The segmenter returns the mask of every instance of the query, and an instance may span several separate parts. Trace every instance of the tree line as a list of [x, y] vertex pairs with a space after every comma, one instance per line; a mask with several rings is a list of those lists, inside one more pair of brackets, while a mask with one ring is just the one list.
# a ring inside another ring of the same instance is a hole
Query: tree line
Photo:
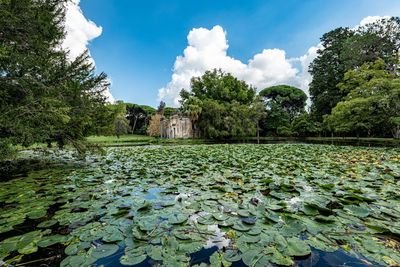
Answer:
[[313, 78], [310, 87], [311, 107], [306, 111], [307, 96], [299, 88], [283, 85], [266, 88], [257, 93], [253, 87], [231, 75], [220, 70], [209, 70], [201, 77], [194, 77], [191, 82], [191, 91], [181, 91], [181, 107], [177, 109], [166, 107], [164, 102], [156, 109], [148, 106], [119, 102], [113, 104], [107, 103], [104, 93], [109, 85], [106, 73], [97, 73], [87, 51], [71, 61], [69, 51], [61, 49], [61, 45], [65, 37], [65, 0], [0, 0], [0, 157], [4, 158], [11, 155], [14, 147], [18, 145], [26, 147], [34, 143], [57, 144], [60, 148], [70, 143], [82, 153], [91, 146], [84, 140], [88, 135], [134, 133], [156, 135], [160, 119], [176, 113], [189, 117], [205, 138], [222, 139], [260, 135], [299, 136], [322, 135], [400, 137], [400, 79], [399, 75], [400, 21], [398, 17], [383, 19], [354, 29], [338, 28], [323, 35], [317, 57], [309, 68]]
[[114, 123], [109, 125], [108, 131], [102, 133], [109, 136], [113, 134], [118, 137], [124, 134], [148, 134], [152, 136], [159, 136], [159, 122], [163, 116], [167, 117], [171, 116], [179, 111], [177, 108], [167, 107], [165, 102], [161, 101], [157, 109], [147, 105], [142, 105], [130, 103], [125, 103], [122, 101], [118, 101], [114, 104], [110, 104], [108, 107], [114, 115]]
[[[397, 16], [383, 19], [355, 28], [337, 28], [323, 35], [321, 39], [321, 47], [317, 52], [317, 56], [308, 69], [312, 75], [310, 86], [310, 98], [311, 106], [307, 107], [307, 96], [301, 89], [286, 85], [278, 85], [263, 89], [258, 94], [254, 88], [230, 74], [216, 69], [208, 71], [202, 76], [192, 78], [190, 91], [183, 89], [180, 94], [181, 100], [181, 108], [173, 110], [167, 117], [175, 113], [189, 117], [193, 123], [195, 130], [199, 130], [204, 138], [217, 139], [242, 138], [256, 135], [267, 136], [326, 136], [389, 137], [400, 138], [400, 93], [399, 78], [400, 20]], [[159, 136], [160, 120], [164, 115], [161, 102], [159, 109], [142, 115], [141, 132], [155, 136]], [[130, 118], [128, 123], [132, 126], [132, 118], [136, 117], [128, 112], [125, 118]]]
[[251, 136], [258, 134], [266, 136], [325, 136], [332, 135], [366, 137], [389, 137], [400, 138], [400, 74], [399, 70], [400, 40], [400, 19], [396, 17], [382, 19], [354, 29], [346, 28], [338, 28], [323, 35], [321, 39], [321, 47], [316, 58], [312, 63], [309, 70], [313, 77], [310, 86], [311, 109], [306, 112], [307, 95], [301, 90], [292, 86], [282, 85], [265, 88], [257, 94], [254, 88], [232, 76], [219, 70], [208, 71], [201, 77], [192, 79], [190, 92], [181, 90], [182, 110], [195, 124], [206, 138], [229, 138]]

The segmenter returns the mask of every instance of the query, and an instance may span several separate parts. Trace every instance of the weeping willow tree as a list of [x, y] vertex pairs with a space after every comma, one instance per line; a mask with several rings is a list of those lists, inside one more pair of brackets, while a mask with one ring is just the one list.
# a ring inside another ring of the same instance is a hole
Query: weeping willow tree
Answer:
[[104, 73], [96, 74], [94, 67], [87, 51], [71, 61], [68, 56], [68, 52], [60, 48], [65, 36], [64, 28], [66, 1], [60, 0], [0, 0], [0, 157], [8, 157], [14, 145], [28, 146], [34, 143], [56, 141], [61, 148], [68, 143], [73, 144], [81, 153], [87, 147], [85, 136], [95, 133], [114, 121], [105, 105], [106, 100], [103, 92], [108, 88], [107, 77]]

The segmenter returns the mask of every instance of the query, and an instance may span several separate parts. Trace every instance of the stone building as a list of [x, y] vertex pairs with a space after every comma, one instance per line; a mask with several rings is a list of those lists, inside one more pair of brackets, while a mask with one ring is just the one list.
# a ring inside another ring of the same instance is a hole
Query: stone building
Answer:
[[162, 118], [160, 122], [160, 128], [161, 138], [168, 138], [172, 139], [177, 138], [191, 138], [195, 137], [194, 134], [192, 123], [190, 119], [186, 117], [182, 117], [178, 115], [174, 115], [169, 118]]

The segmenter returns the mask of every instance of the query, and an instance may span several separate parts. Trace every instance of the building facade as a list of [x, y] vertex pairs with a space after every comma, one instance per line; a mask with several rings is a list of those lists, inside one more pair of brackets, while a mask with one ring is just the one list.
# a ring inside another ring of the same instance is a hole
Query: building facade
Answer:
[[192, 123], [190, 119], [186, 117], [182, 117], [178, 115], [174, 115], [169, 118], [162, 118], [160, 122], [160, 128], [161, 138], [167, 138], [171, 139], [178, 138], [191, 138], [195, 137], [194, 134], [193, 127]]

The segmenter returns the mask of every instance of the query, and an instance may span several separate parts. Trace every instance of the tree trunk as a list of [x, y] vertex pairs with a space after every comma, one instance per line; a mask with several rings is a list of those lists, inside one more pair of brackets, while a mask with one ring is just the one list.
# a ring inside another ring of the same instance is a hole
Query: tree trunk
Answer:
[[260, 133], [259, 135], [260, 130], [259, 126], [259, 122], [257, 120], [257, 144], [260, 144]]
[[133, 123], [132, 129], [132, 133], [134, 133], [136, 125], [138, 118], [139, 117], [135, 116], [134, 125]]
[[393, 136], [395, 139], [400, 139], [400, 126], [397, 126], [392, 130]]

